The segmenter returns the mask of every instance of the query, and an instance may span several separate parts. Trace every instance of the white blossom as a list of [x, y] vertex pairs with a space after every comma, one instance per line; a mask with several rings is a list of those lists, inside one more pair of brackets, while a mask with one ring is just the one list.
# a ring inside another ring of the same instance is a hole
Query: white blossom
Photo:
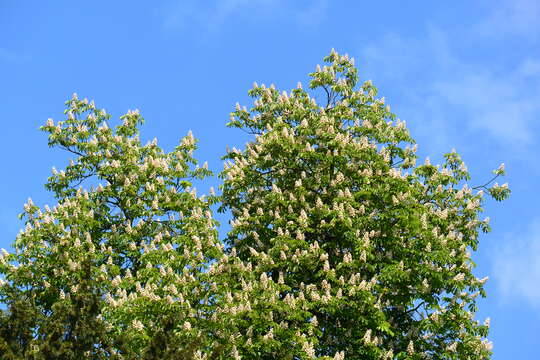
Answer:
[[407, 348], [407, 352], [409, 355], [413, 355], [414, 353], [414, 345], [412, 340], [410, 341], [409, 342]]
[[142, 331], [144, 328], [144, 326], [142, 322], [138, 320], [133, 320], [132, 325], [133, 328], [139, 331]]

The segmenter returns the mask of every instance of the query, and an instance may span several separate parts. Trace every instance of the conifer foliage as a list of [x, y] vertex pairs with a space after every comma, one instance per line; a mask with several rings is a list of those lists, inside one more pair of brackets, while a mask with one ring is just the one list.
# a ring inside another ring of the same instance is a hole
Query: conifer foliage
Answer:
[[[49, 134], [49, 145], [66, 150], [74, 158], [63, 171], [54, 170], [45, 187], [57, 197], [57, 206], [40, 208], [29, 199], [21, 216], [27, 224], [14, 241], [14, 252], [0, 254], [0, 302], [8, 308], [0, 311], [0, 353], [4, 359], [424, 359], [489, 359], [492, 346], [486, 338], [490, 321], [481, 324], [474, 318], [477, 296], [486, 296], [483, 287], [486, 280], [474, 277], [471, 252], [477, 249], [479, 233], [489, 231], [489, 219], [480, 220], [484, 191], [498, 201], [511, 194], [507, 185], [490, 184], [505, 172], [502, 164], [488, 183], [471, 189], [468, 169], [455, 151], [446, 154], [443, 165], [432, 165], [428, 159], [417, 165], [416, 146], [404, 123], [393, 114], [370, 81], [360, 83], [353, 59], [332, 51], [310, 76], [309, 92], [300, 85], [288, 93], [256, 83], [249, 93], [255, 100], [251, 109], [237, 105], [228, 125], [249, 132], [254, 136], [242, 151], [234, 148], [226, 156], [221, 195], [197, 196], [192, 181], [212, 175], [205, 165], [200, 168], [192, 155], [197, 143], [190, 132], [171, 153], [165, 153], [154, 141], [142, 146], [137, 127], [144, 121], [138, 111], [129, 111], [118, 126], [110, 128], [110, 115], [75, 95], [67, 102], [66, 119], [55, 124], [51, 119], [41, 128]], [[220, 242], [210, 208], [218, 202], [220, 211], [232, 211], [231, 229], [226, 238]], [[314, 96], [322, 96], [322, 103], [317, 103]]]

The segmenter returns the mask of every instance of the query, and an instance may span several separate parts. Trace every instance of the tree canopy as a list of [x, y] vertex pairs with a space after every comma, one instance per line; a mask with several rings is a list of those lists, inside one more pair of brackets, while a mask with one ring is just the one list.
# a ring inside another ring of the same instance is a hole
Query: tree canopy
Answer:
[[[228, 125], [249, 132], [253, 137], [243, 150], [233, 149], [222, 158], [227, 161], [222, 174], [221, 194], [197, 195], [192, 181], [213, 175], [204, 164], [201, 168], [193, 156], [197, 143], [190, 132], [170, 154], [162, 150], [155, 140], [142, 146], [137, 128], [144, 121], [138, 111], [129, 111], [114, 128], [107, 113], [75, 95], [66, 104], [66, 119], [55, 124], [51, 119], [41, 128], [49, 134], [49, 145], [66, 150], [73, 158], [63, 171], [54, 170], [45, 186], [57, 198], [57, 206], [40, 208], [29, 199], [21, 216], [26, 225], [13, 244], [15, 252], [0, 257], [0, 302], [8, 308], [0, 311], [0, 351], [6, 359], [488, 359], [492, 348], [487, 338], [489, 324], [476, 321], [476, 297], [486, 295], [483, 286], [486, 280], [474, 277], [471, 253], [477, 249], [479, 233], [489, 231], [489, 218], [480, 220], [485, 193], [500, 201], [511, 193], [507, 185], [491, 184], [505, 172], [502, 164], [486, 184], [471, 188], [469, 171], [455, 150], [445, 154], [443, 165], [432, 165], [428, 159], [417, 165], [416, 145], [403, 121], [398, 119], [370, 81], [360, 83], [353, 59], [332, 50], [323, 67], [317, 66], [306, 91], [300, 84], [290, 92], [255, 84], [248, 94], [255, 99], [251, 108], [237, 106]], [[222, 212], [232, 211], [231, 229], [226, 238], [220, 240], [210, 207], [216, 203]], [[314, 98], [320, 94], [324, 100], [319, 105]]]

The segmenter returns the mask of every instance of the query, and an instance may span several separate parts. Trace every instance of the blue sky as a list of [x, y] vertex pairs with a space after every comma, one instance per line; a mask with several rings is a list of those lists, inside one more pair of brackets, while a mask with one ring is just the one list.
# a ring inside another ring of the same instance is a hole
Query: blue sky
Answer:
[[[0, 0], [0, 150], [2, 165], [0, 180], [0, 247], [8, 248], [21, 226], [16, 217], [29, 195], [39, 205], [54, 203], [42, 186], [54, 166], [63, 168], [68, 155], [48, 148], [45, 135], [36, 129], [50, 117], [60, 121], [65, 102], [73, 92], [91, 99], [116, 117], [138, 107], [147, 121], [142, 130], [143, 140], [155, 138], [168, 151], [191, 129], [201, 144], [196, 156], [202, 162], [207, 161], [216, 173], [222, 169], [220, 158], [227, 146], [241, 147], [250, 138], [237, 130], [224, 128], [236, 101], [249, 106], [247, 91], [255, 81], [290, 90], [299, 80], [306, 85], [310, 73], [332, 47], [355, 58], [362, 80], [372, 79], [394, 111], [408, 126], [419, 145], [419, 154], [439, 163], [442, 154], [455, 147], [466, 161], [473, 176], [472, 185], [483, 183], [500, 163], [505, 162], [513, 195], [503, 204], [487, 201], [485, 209], [494, 231], [482, 238], [476, 257], [478, 275], [489, 275], [488, 298], [480, 301], [479, 319], [491, 317], [494, 359], [537, 359], [540, 326], [540, 197], [537, 190], [540, 171], [540, 2], [536, 0], [424, 1], [415, 2], [391, 1], [380, 2], [327, 0], [301, 1], [270, 0], [172, 1], [95, 1], [84, 3], [71, 1], [29, 2]], [[198, 187], [202, 190], [220, 182], [215, 178]]]

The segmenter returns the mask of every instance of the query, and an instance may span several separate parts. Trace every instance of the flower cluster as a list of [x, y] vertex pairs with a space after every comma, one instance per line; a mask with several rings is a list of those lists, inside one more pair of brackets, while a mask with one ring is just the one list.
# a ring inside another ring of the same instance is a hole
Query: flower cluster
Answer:
[[[226, 240], [242, 260], [251, 262], [264, 287], [277, 286], [277, 299], [256, 310], [262, 314], [256, 328], [249, 324], [252, 333], [258, 330], [261, 344], [237, 349], [245, 354], [253, 354], [253, 348], [279, 354], [294, 353], [297, 357], [322, 358], [329, 356], [352, 358], [409, 358], [437, 356], [483, 358], [490, 353], [482, 339], [487, 333], [487, 327], [476, 323], [470, 310], [475, 308], [475, 296], [484, 295], [483, 282], [473, 276], [468, 250], [477, 248], [478, 230], [489, 231], [487, 222], [476, 219], [481, 211], [482, 193], [474, 194], [465, 181], [470, 179], [466, 167], [455, 151], [445, 154], [446, 162], [441, 166], [432, 165], [428, 158], [423, 165], [416, 166], [416, 147], [403, 122], [392, 113], [371, 82], [359, 83], [353, 60], [333, 52], [325, 59], [329, 65], [320, 67], [311, 75], [310, 89], [323, 91], [327, 98], [321, 106], [300, 86], [290, 92], [280, 93], [274, 86], [256, 85], [249, 93], [255, 100], [252, 109], [237, 106], [228, 126], [244, 129], [256, 135], [243, 151], [235, 149], [224, 157], [229, 160], [222, 174], [224, 179], [222, 209], [233, 209], [232, 228]], [[273, 335], [280, 340], [273, 348], [264, 345], [264, 333], [269, 328], [277, 329], [281, 323], [287, 323], [287, 330]], [[487, 190], [498, 200], [508, 196], [507, 187], [495, 185]], [[502, 175], [504, 169], [500, 166], [495, 175]]]
[[[192, 182], [211, 175], [206, 163], [200, 168], [193, 156], [198, 144], [191, 132], [168, 154], [154, 140], [142, 146], [137, 127], [144, 121], [138, 110], [128, 112], [114, 128], [106, 111], [75, 95], [67, 102], [66, 119], [56, 123], [50, 118], [41, 129], [49, 133], [49, 145], [66, 150], [74, 158], [62, 171], [54, 168], [46, 186], [57, 198], [58, 205], [39, 207], [29, 198], [21, 215], [26, 225], [14, 242], [14, 253], [0, 253], [0, 300], [9, 310], [0, 312], [0, 350], [12, 358], [52, 357], [107, 359], [396, 359], [488, 359], [492, 344], [486, 339], [490, 319], [481, 324], [473, 318], [478, 295], [484, 296], [485, 279], [475, 278], [470, 251], [476, 250], [480, 231], [489, 232], [489, 218], [479, 220], [485, 191], [498, 201], [507, 198], [510, 192], [507, 185], [490, 184], [504, 173], [504, 164], [494, 171], [495, 177], [483, 185], [470, 188], [467, 168], [455, 150], [446, 154], [443, 165], [433, 165], [429, 158], [417, 165], [416, 146], [403, 121], [397, 118], [369, 80], [360, 84], [353, 59], [332, 51], [310, 76], [309, 92], [299, 83], [290, 93], [255, 83], [249, 93], [254, 99], [253, 108], [237, 105], [228, 126], [244, 129], [255, 136], [242, 151], [235, 148], [227, 152], [220, 195], [198, 196]], [[220, 242], [210, 206], [220, 202], [220, 211], [232, 211], [231, 228], [225, 240]], [[317, 104], [314, 94], [323, 94], [323, 104]]]

